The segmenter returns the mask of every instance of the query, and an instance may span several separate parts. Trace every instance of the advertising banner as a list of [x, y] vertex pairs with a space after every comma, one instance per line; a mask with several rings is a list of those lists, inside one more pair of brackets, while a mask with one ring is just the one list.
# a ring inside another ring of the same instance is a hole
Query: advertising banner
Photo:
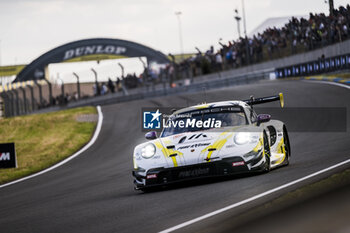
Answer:
[[275, 74], [277, 78], [293, 77], [300, 76], [316, 75], [321, 74], [328, 72], [331, 72], [344, 69], [349, 69], [350, 67], [350, 55], [348, 54], [349, 55], [344, 55], [333, 57], [332, 57], [325, 59], [320, 59], [306, 63], [298, 64], [286, 67], [282, 67], [275, 70]]
[[3, 143], [5, 144], [0, 144], [0, 168], [17, 168], [17, 163], [15, 149], [15, 144], [13, 143]]

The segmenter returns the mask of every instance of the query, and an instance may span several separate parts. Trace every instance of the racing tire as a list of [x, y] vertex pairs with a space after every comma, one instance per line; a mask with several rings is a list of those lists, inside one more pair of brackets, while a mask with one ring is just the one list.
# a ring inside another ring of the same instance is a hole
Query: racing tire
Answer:
[[283, 126], [283, 132], [284, 148], [286, 153], [286, 157], [284, 163], [285, 166], [289, 165], [289, 162], [291, 154], [290, 144], [287, 130], [285, 126]]
[[264, 149], [265, 158], [266, 160], [264, 164], [263, 171], [265, 173], [269, 172], [271, 170], [270, 155], [270, 147], [269, 143], [268, 138], [265, 132], [264, 131], [263, 140], [263, 151]]

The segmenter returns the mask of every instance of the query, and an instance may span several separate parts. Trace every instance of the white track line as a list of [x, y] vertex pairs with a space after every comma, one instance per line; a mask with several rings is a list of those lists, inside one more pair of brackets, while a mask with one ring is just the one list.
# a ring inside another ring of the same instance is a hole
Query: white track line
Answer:
[[286, 188], [298, 183], [316, 176], [348, 163], [350, 163], [350, 159], [347, 160], [339, 163], [332, 166], [311, 174], [296, 180], [275, 188], [262, 193], [244, 200], [233, 204], [223, 208], [217, 210], [196, 218], [175, 226], [164, 230], [159, 233], [166, 233], [174, 231], [192, 224], [221, 213], [234, 208], [245, 204], [268, 195]]
[[85, 151], [91, 146], [94, 144], [101, 130], [103, 119], [103, 115], [100, 106], [97, 106], [98, 116], [98, 120], [97, 124], [96, 129], [93, 136], [89, 142], [88, 144], [87, 144], [81, 149], [75, 153], [71, 156], [64, 160], [46, 169], [36, 173], [17, 180], [1, 185], [0, 184], [0, 188], [2, 188], [30, 179], [48, 172], [63, 165], [76, 157]]
[[343, 87], [349, 89], [350, 89], [350, 86], [345, 84], [334, 82], [330, 81], [326, 81], [312, 80], [304, 80], [302, 81], [312, 83], [312, 82], [316, 83], [327, 84]]
[[[205, 219], [221, 213], [234, 208], [245, 204], [253, 201], [260, 198], [281, 190], [298, 183], [321, 174], [338, 167], [348, 163], [350, 163], [350, 159], [347, 160], [339, 163], [332, 166], [311, 174], [309, 175], [288, 183], [270, 190], [252, 197], [225, 207], [217, 210], [196, 218], [175, 226], [164, 230], [159, 233], [166, 233], [174, 231], [182, 228]], [[335, 85], [349, 89], [350, 89], [350, 86], [344, 84], [332, 82], [324, 81], [307, 80], [303, 80], [303, 81], [308, 82], [312, 82]]]

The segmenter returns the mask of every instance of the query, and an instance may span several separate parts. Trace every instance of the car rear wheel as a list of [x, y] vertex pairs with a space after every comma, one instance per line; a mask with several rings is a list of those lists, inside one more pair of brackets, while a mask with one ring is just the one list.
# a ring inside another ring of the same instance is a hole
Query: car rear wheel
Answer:
[[265, 162], [263, 171], [265, 172], [269, 172], [271, 168], [270, 159], [270, 147], [268, 139], [266, 134], [264, 131], [263, 144], [264, 155], [265, 157]]
[[287, 130], [285, 126], [283, 128], [283, 135], [284, 147], [286, 155], [285, 162], [284, 160], [284, 165], [289, 165], [289, 162], [291, 154], [290, 144]]

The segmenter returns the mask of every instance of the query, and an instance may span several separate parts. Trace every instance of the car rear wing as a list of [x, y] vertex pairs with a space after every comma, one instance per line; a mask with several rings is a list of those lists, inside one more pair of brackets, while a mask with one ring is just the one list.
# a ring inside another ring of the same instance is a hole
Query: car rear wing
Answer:
[[266, 103], [276, 101], [280, 101], [280, 105], [282, 109], [284, 106], [284, 102], [283, 93], [279, 93], [278, 95], [271, 96], [258, 98], [254, 98], [252, 95], [249, 100], [242, 100], [245, 102], [250, 105], [253, 105]]

